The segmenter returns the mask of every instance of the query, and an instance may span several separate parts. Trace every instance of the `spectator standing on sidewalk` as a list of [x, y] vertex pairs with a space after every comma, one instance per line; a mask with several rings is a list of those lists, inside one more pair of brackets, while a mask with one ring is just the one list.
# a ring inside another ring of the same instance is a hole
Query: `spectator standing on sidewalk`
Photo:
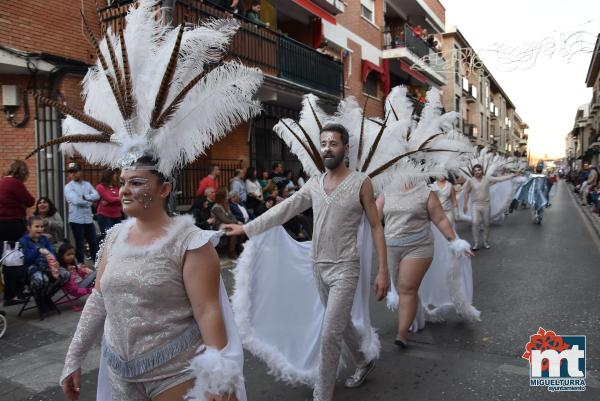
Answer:
[[244, 181], [247, 172], [243, 169], [236, 169], [236, 175], [230, 182], [230, 192], [235, 192], [238, 194], [241, 205], [246, 205], [247, 197], [246, 185]]
[[119, 197], [118, 176], [118, 172], [111, 169], [107, 169], [103, 171], [100, 183], [95, 187], [100, 197], [97, 207], [96, 217], [101, 233], [101, 238], [104, 238], [107, 230], [122, 220], [122, 213], [121, 202]]
[[219, 187], [220, 168], [216, 165], [210, 165], [209, 168], [208, 175], [202, 179], [199, 183], [198, 190], [197, 188], [196, 196], [205, 196], [205, 192], [207, 188], [212, 188], [216, 192]]
[[[21, 160], [15, 160], [9, 166], [0, 180], [0, 246], [3, 248], [4, 241], [8, 241], [12, 247], [21, 237], [27, 230], [26, 225], [26, 209], [35, 205], [35, 199], [29, 192], [24, 184], [29, 175], [29, 170], [25, 162]], [[4, 292], [4, 305], [7, 306], [17, 304], [22, 302], [22, 293], [26, 279], [26, 273], [24, 268], [20, 266], [6, 266], [2, 269], [5, 287]]]
[[75, 163], [69, 163], [67, 170], [68, 174], [69, 182], [64, 189], [65, 198], [68, 204], [68, 221], [75, 239], [76, 249], [76, 256], [79, 263], [84, 263], [84, 250], [85, 242], [89, 243], [90, 257], [95, 262], [97, 250], [97, 244], [96, 231], [93, 222], [92, 204], [100, 198], [99, 194], [90, 183], [82, 179], [82, 174], [81, 167]]

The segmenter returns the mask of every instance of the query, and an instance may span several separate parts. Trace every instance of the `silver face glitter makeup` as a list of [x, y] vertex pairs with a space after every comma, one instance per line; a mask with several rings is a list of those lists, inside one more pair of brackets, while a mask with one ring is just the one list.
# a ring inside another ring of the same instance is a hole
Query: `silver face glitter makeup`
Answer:
[[123, 197], [122, 200], [123, 204], [126, 205], [133, 201], [139, 202], [144, 209], [148, 209], [153, 200], [150, 194], [150, 188], [149, 179], [141, 177], [134, 177], [125, 181], [121, 180], [121, 185], [122, 189], [127, 184], [131, 193], [131, 197]]

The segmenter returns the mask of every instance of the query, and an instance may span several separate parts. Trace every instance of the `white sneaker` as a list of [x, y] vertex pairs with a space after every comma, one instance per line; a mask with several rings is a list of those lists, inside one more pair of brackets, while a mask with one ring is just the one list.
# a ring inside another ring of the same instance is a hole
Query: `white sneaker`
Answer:
[[362, 385], [367, 376], [374, 370], [375, 366], [375, 360], [373, 360], [366, 365], [367, 366], [357, 368], [354, 374], [350, 377], [346, 379], [345, 384], [345, 388], [356, 388]]

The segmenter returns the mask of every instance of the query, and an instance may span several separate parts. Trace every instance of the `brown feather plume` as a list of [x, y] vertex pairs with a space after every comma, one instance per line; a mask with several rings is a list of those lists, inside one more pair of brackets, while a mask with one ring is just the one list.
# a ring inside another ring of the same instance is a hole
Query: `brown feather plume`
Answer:
[[124, 34], [123, 26], [121, 24], [119, 27], [119, 36], [120, 40], [122, 57], [123, 65], [123, 84], [124, 92], [123, 92], [125, 104], [125, 118], [128, 119], [130, 118], [133, 111], [133, 105], [134, 101], [133, 96], [133, 91], [131, 79], [131, 74], [128, 56]]
[[393, 112], [394, 118], [395, 116], [396, 121], [400, 121], [399, 120], [398, 116], [392, 104], [388, 100], [388, 103], [392, 112]]
[[287, 125], [283, 119], [279, 120], [290, 132], [303, 147], [308, 154], [311, 158], [311, 159], [320, 170], [321, 172], [325, 171], [319, 167], [319, 161], [321, 161], [320, 157], [312, 153], [306, 143], [302, 141], [296, 133]]
[[316, 112], [311, 103], [310, 100], [307, 100], [310, 108], [311, 110], [318, 127], [320, 132], [322, 129], [322, 125], [320, 121], [317, 116]]
[[111, 140], [109, 138], [103, 135], [92, 135], [77, 134], [73, 135], [69, 135], [58, 138], [47, 142], [39, 146], [25, 157], [26, 160], [36, 153], [46, 148], [60, 144], [65, 143], [88, 143], [92, 142], [97, 143], [107, 143]]
[[200, 73], [187, 84], [179, 93], [160, 116], [155, 124], [155, 128], [159, 128], [163, 126], [172, 116], [178, 108], [180, 104], [191, 89], [203, 78], [220, 65], [220, 63], [216, 63], [214, 64], [210, 64], [208, 68]]
[[368, 174], [370, 178], [373, 178], [395, 164], [403, 158], [410, 156], [417, 153], [438, 152], [450, 152], [463, 153], [465, 152], [451, 150], [441, 149], [434, 149], [428, 148], [430, 149], [419, 149], [411, 151], [395, 157], [390, 160]]
[[69, 115], [92, 128], [101, 131], [101, 135], [107, 137], [105, 138], [110, 138], [110, 135], [114, 133], [114, 131], [111, 127], [104, 123], [84, 113], [61, 104], [53, 100], [47, 98], [33, 91], [28, 92], [42, 103], [48, 106], [55, 108], [64, 114]]
[[358, 155], [357, 160], [360, 161], [362, 157], [364, 137], [364, 127], [366, 108], [368, 102], [369, 96], [365, 97], [365, 101], [362, 112], [361, 126], [359, 138], [358, 151]]
[[321, 158], [318, 150], [312, 141], [309, 134], [301, 124], [297, 123], [298, 126], [301, 130], [302, 131], [311, 150], [313, 155], [314, 155], [315, 163], [320, 171], [323, 172], [325, 171], [325, 167]]
[[390, 113], [388, 112], [382, 126], [381, 127], [377, 135], [373, 144], [370, 149], [366, 159], [361, 170], [364, 174], [368, 168], [372, 158], [377, 148], [386, 126]]
[[168, 63], [155, 100], [154, 108], [152, 113], [150, 126], [155, 129], [158, 128], [157, 124], [167, 97], [170, 84], [176, 68], [180, 46], [184, 29], [182, 25], [180, 25], [178, 34], [170, 59]]
[[93, 32], [88, 24], [82, 11], [80, 10], [84, 27], [84, 30], [88, 39], [94, 48], [104, 72], [112, 91], [120, 111], [123, 116], [125, 115], [124, 108], [123, 99], [114, 78], [110, 74], [108, 69], [108, 65], [105, 58], [101, 51], [97, 40]]
[[[125, 90], [123, 86], [123, 80], [124, 82], [122, 71], [118, 64], [118, 62], [112, 42], [109, 36], [107, 31], [104, 35], [112, 64], [115, 76], [116, 84], [118, 91], [124, 103], [125, 101]], [[125, 106], [123, 110], [125, 112]], [[125, 113], [122, 115], [125, 117]]]

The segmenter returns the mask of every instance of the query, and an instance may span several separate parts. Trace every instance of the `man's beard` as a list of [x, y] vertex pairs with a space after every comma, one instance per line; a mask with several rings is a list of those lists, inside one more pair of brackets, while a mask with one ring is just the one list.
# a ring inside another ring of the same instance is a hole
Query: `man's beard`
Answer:
[[343, 162], [345, 157], [344, 153], [340, 153], [339, 155], [335, 156], [331, 154], [327, 154], [323, 156], [323, 162], [326, 168], [330, 170], [334, 170], [335, 169]]

